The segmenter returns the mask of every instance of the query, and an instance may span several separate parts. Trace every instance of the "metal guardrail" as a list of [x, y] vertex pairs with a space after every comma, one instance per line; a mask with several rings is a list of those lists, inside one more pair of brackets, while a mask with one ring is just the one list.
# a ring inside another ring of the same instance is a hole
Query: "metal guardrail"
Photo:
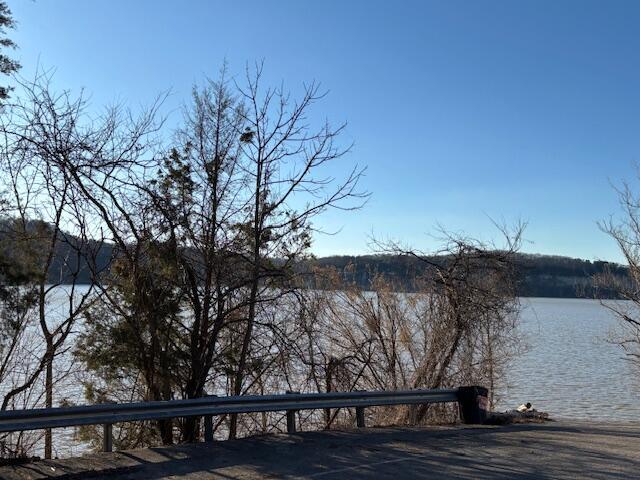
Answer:
[[[482, 387], [463, 387], [456, 389], [389, 391], [364, 391], [321, 393], [291, 393], [275, 395], [251, 395], [220, 397], [212, 396], [194, 399], [114, 404], [104, 404], [44, 409], [16, 410], [0, 412], [0, 433], [7, 432], [102, 424], [104, 428], [103, 450], [112, 451], [112, 424], [122, 422], [168, 419], [172, 418], [201, 416], [205, 418], [205, 441], [213, 441], [212, 417], [224, 414], [287, 411], [287, 431], [291, 433], [295, 432], [295, 413], [300, 410], [343, 408], [348, 407], [356, 409], [356, 421], [358, 427], [365, 427], [364, 408], [376, 406], [459, 402], [462, 412], [465, 403], [469, 403], [469, 389], [477, 389]], [[476, 396], [472, 395], [474, 404], [483, 407], [482, 403], [475, 402]]]

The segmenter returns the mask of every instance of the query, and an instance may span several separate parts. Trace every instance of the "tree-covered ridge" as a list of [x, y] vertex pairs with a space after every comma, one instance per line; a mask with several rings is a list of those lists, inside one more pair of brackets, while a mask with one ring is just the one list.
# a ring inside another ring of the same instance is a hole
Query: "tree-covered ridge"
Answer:
[[[553, 255], [527, 254], [516, 254], [516, 265], [519, 295], [525, 297], [592, 298], [599, 296], [609, 297], [616, 296], [611, 292], [600, 287], [597, 291], [593, 281], [595, 276], [610, 273], [621, 278], [627, 278], [627, 267], [612, 262], [587, 260]], [[368, 290], [377, 275], [394, 282], [399, 290], [414, 291], [416, 280], [427, 273], [427, 265], [420, 259], [411, 256], [389, 255], [364, 255], [362, 256], [333, 256], [320, 258], [315, 261], [318, 266], [336, 268], [344, 282], [353, 283]], [[431, 262], [438, 263], [446, 262], [446, 257], [440, 256], [428, 257]]]
[[[627, 279], [627, 267], [612, 262], [587, 260], [562, 256], [518, 253], [516, 257], [516, 277], [518, 281], [518, 295], [525, 297], [584, 298], [604, 297], [608, 298], [617, 296], [610, 291], [594, 285], [594, 277], [606, 274], [612, 274], [619, 279]], [[337, 272], [340, 279], [344, 284], [355, 285], [366, 290], [371, 289], [375, 278], [379, 276], [391, 282], [398, 290], [411, 292], [416, 290], [416, 281], [427, 274], [427, 265], [421, 259], [405, 255], [380, 254], [380, 255], [342, 256], [321, 257], [298, 265], [298, 271], [310, 271], [315, 267], [331, 267]], [[73, 272], [64, 270], [71, 268], [77, 276], [79, 284], [91, 284], [92, 269], [76, 262], [82, 262], [82, 258], [72, 255], [71, 248], [66, 244], [60, 244], [58, 253], [52, 262], [49, 273], [49, 284], [70, 283]], [[117, 255], [112, 244], [94, 242], [90, 247], [96, 251], [94, 256], [97, 269], [101, 271], [108, 266], [113, 256]], [[4, 247], [13, 250], [18, 246], [8, 247], [7, 242], [7, 222], [0, 222], [0, 240]], [[426, 257], [431, 262], [438, 264], [446, 262], [446, 256]], [[36, 228], [35, 222], [32, 228]]]

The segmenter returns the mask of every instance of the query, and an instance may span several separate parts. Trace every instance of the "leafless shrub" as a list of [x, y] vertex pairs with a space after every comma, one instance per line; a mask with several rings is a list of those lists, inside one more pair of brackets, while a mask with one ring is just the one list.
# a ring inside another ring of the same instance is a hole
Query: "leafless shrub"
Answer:
[[[425, 273], [411, 295], [399, 293], [393, 282], [378, 274], [370, 291], [364, 291], [352, 285], [344, 284], [335, 271], [315, 271], [316, 289], [301, 289], [278, 302], [278, 315], [271, 316], [270, 329], [283, 333], [279, 337], [256, 331], [256, 339], [271, 337], [267, 351], [277, 367], [262, 372], [263, 378], [282, 390], [330, 392], [337, 391], [456, 387], [463, 384], [485, 384], [493, 392], [503, 378], [504, 368], [518, 347], [517, 320], [518, 304], [512, 259], [518, 248], [521, 230], [519, 226], [515, 232], [506, 235], [506, 248], [499, 249], [476, 241], [450, 236], [446, 249], [436, 256], [402, 250], [406, 254], [420, 257], [426, 264]], [[378, 408], [368, 414], [376, 424], [417, 423], [428, 421], [445, 421], [455, 417], [455, 410], [445, 406], [433, 408]], [[302, 420], [310, 426], [329, 428], [342, 424], [353, 424], [353, 413], [344, 410], [305, 414]]]

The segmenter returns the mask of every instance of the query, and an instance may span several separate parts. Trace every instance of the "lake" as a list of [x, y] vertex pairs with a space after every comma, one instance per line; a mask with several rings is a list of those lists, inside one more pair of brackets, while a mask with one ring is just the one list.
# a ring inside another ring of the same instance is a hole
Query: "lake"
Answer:
[[619, 324], [613, 313], [594, 300], [572, 299], [523, 298], [520, 327], [529, 349], [515, 359], [507, 375], [507, 386], [500, 391], [501, 400], [498, 405], [500, 410], [511, 408], [528, 401], [538, 410], [549, 412], [554, 418], [592, 419], [610, 421], [640, 421], [640, 367], [625, 360], [622, 348], [607, 341]]

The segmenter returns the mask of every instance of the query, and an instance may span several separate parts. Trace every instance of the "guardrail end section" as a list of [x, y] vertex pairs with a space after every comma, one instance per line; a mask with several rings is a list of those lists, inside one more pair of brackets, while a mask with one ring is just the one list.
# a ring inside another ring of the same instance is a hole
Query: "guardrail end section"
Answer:
[[467, 424], [483, 424], [487, 419], [490, 408], [488, 398], [488, 389], [480, 386], [464, 386], [459, 388], [457, 393], [458, 399], [459, 410], [462, 423]]

